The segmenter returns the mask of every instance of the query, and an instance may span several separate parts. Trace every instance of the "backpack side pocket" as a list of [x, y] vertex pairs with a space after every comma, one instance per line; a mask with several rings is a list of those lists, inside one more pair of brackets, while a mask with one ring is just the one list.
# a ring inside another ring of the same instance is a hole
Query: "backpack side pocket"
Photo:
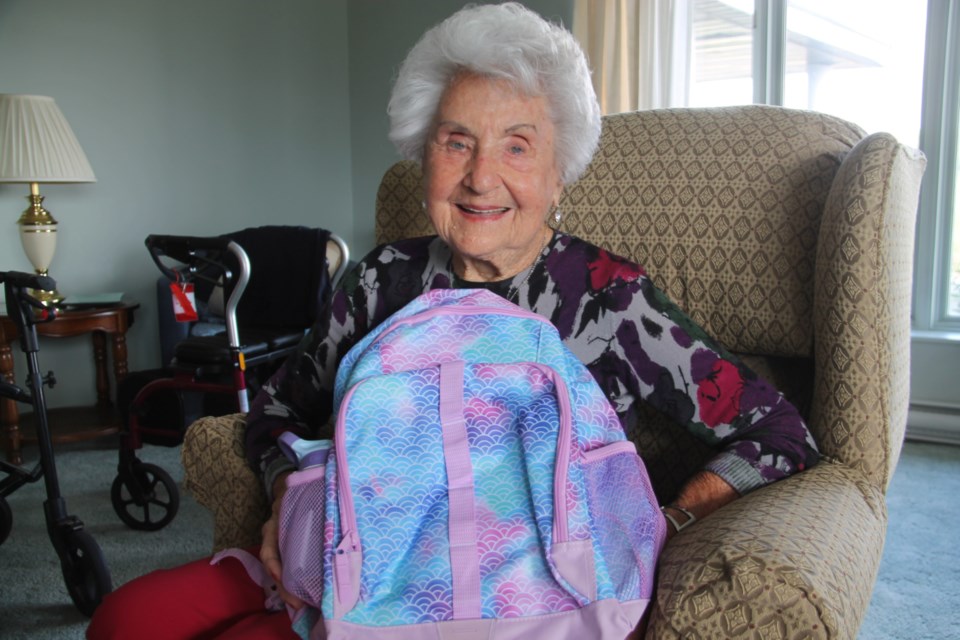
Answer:
[[331, 444], [327, 441], [326, 447], [312, 452], [300, 459], [304, 468], [290, 474], [286, 480], [287, 488], [281, 503], [280, 514], [279, 545], [282, 563], [282, 581], [285, 589], [315, 609], [320, 609], [323, 592], [324, 574], [323, 562], [325, 541], [327, 537], [325, 510], [327, 497], [326, 458]]
[[597, 546], [604, 559], [614, 591], [621, 602], [650, 598], [653, 590], [655, 563], [664, 542], [665, 525], [642, 461], [636, 451], [635, 445], [629, 441], [620, 441], [584, 453], [583, 470]]

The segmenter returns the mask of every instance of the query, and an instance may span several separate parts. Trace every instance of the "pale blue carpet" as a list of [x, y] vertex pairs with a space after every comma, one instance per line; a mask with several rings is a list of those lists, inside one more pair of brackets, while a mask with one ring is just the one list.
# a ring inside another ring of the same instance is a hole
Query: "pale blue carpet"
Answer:
[[[108, 440], [99, 446], [87, 444], [57, 448], [56, 460], [62, 494], [67, 501], [68, 512], [79, 517], [102, 549], [115, 587], [153, 569], [178, 565], [210, 553], [212, 539], [212, 516], [182, 490], [180, 509], [174, 520], [162, 530], [154, 532], [134, 531], [123, 524], [115, 514], [110, 501], [110, 487], [116, 475], [118, 453]], [[87, 621], [73, 606], [62, 578], [59, 560], [46, 532], [42, 508], [46, 495], [42, 480], [20, 489], [8, 498], [14, 517], [12, 534], [0, 548], [0, 639], [82, 639]], [[178, 449], [147, 445], [138, 458], [161, 466], [179, 483], [183, 476]], [[36, 456], [36, 448], [25, 450], [25, 454]]]
[[[960, 607], [960, 533], [960, 447], [907, 442], [888, 495], [890, 526], [878, 583], [860, 635], [860, 640], [943, 640], [960, 637], [955, 620]], [[116, 474], [117, 452], [112, 448], [83, 445], [58, 450], [57, 463], [69, 511], [83, 520], [104, 551], [116, 586], [155, 568], [177, 565], [208, 554], [211, 540], [211, 517], [187, 495], [182, 494], [180, 512], [174, 521], [160, 532], [131, 531], [117, 519], [110, 504], [109, 489]], [[41, 507], [45, 495], [42, 482], [24, 487], [9, 498], [15, 519], [12, 535], [0, 548], [0, 638], [48, 640], [82, 638], [87, 620], [75, 610], [63, 585], [58, 561], [47, 537]], [[158, 464], [178, 480], [182, 477], [177, 448], [146, 447], [140, 459]]]
[[887, 537], [877, 583], [860, 635], [861, 640], [943, 640], [960, 638], [957, 616], [960, 611], [960, 447], [946, 445], [906, 442], [887, 496], [889, 519]]

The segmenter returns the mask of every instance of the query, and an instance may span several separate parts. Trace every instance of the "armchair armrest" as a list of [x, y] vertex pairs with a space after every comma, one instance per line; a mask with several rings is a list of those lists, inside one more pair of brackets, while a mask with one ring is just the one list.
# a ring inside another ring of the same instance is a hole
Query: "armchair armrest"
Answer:
[[181, 457], [185, 472], [184, 486], [200, 504], [212, 511], [214, 518], [213, 552], [232, 547], [244, 548], [260, 544], [261, 525], [269, 518], [270, 507], [258, 478], [246, 463], [243, 440], [245, 421], [242, 413], [224, 416], [200, 418], [189, 427], [185, 434]]
[[926, 162], [922, 153], [898, 143], [889, 133], [875, 133], [861, 140], [842, 161], [826, 202], [817, 240], [814, 301], [815, 358], [814, 395], [809, 423], [822, 452], [853, 467], [885, 492], [893, 473], [905, 433], [909, 400], [910, 342], [915, 223], [920, 185]]
[[881, 557], [887, 516], [882, 494], [860, 472], [829, 460], [814, 468], [739, 499], [673, 538], [661, 555], [657, 588], [646, 638], [770, 637], [855, 638], [870, 598]]

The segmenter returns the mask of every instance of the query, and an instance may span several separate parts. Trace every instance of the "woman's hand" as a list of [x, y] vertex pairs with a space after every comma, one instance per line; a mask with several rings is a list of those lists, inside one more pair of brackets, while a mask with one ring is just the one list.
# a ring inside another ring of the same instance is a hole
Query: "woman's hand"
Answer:
[[299, 609], [304, 605], [303, 601], [285, 590], [282, 584], [282, 567], [279, 550], [279, 519], [280, 507], [286, 488], [286, 478], [290, 473], [282, 473], [275, 479], [273, 489], [274, 498], [271, 516], [262, 527], [262, 542], [260, 550], [260, 559], [269, 574], [277, 584], [281, 598], [285, 603], [295, 609]]

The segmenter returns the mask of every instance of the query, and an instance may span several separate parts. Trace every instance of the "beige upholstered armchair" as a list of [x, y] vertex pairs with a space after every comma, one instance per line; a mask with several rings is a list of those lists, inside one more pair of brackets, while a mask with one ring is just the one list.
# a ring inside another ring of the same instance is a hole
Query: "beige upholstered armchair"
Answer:
[[[867, 135], [854, 125], [826, 115], [759, 106], [712, 109], [656, 110], [605, 117], [600, 150], [584, 178], [565, 189], [563, 229], [642, 263], [661, 287], [703, 326], [785, 392], [807, 417], [825, 459], [819, 466], [739, 499], [671, 539], [663, 554], [647, 638], [855, 638], [867, 606], [879, 565], [886, 525], [885, 491], [894, 469], [904, 433], [908, 399], [910, 304], [914, 222], [924, 158], [886, 134]], [[252, 473], [242, 463], [242, 419], [235, 417], [201, 420], [188, 431], [183, 453], [187, 487], [215, 513], [215, 547], [255, 544], [267, 507]], [[661, 500], [667, 501], [710, 452], [651, 412], [637, 441]], [[376, 220], [379, 242], [431, 232], [421, 206], [419, 166], [402, 161], [387, 171], [378, 194]]]

